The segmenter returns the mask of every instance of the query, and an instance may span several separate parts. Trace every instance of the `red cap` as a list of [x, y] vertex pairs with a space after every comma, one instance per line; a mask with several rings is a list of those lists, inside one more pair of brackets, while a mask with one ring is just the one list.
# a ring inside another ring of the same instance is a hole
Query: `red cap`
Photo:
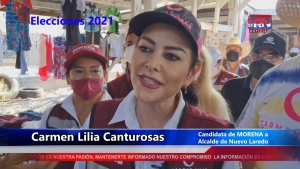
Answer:
[[70, 49], [66, 55], [66, 62], [64, 63], [64, 67], [67, 69], [69, 69], [72, 63], [77, 59], [81, 57], [90, 56], [100, 60], [100, 62], [104, 65], [106, 65], [108, 61], [103, 55], [102, 57], [102, 51], [98, 48], [95, 47], [95, 46], [87, 44], [80, 44], [76, 46], [74, 46], [71, 50]]

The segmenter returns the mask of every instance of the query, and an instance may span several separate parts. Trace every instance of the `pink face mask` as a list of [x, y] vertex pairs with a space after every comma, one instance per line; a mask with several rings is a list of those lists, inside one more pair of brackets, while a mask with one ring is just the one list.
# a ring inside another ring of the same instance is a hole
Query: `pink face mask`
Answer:
[[92, 99], [102, 91], [103, 86], [104, 82], [103, 80], [104, 79], [83, 78], [85, 79], [75, 80], [71, 80], [71, 84], [73, 89], [73, 92], [79, 97], [84, 100], [90, 100]]

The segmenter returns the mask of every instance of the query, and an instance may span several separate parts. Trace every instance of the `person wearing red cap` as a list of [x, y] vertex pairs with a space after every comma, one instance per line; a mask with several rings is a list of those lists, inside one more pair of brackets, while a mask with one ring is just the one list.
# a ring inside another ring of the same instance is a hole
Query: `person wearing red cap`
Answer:
[[[67, 53], [66, 57], [66, 61], [64, 66], [67, 70], [67, 82], [73, 90], [73, 94], [64, 100], [62, 104], [59, 104], [45, 112], [43, 115], [43, 119], [41, 122], [41, 128], [89, 128], [90, 113], [93, 105], [99, 101], [110, 100], [112, 99], [108, 93], [104, 90], [102, 90], [107, 73], [106, 70], [107, 59], [103, 56], [101, 50], [91, 45], [85, 44], [81, 44], [74, 47]], [[76, 162], [74, 168], [85, 168], [86, 162]], [[70, 124], [62, 123], [65, 120], [69, 120]], [[62, 126], [60, 125], [65, 124]]]
[[[70, 85], [73, 90], [73, 94], [69, 96], [61, 103], [47, 109], [43, 114], [40, 126], [41, 129], [55, 129], [78, 128], [89, 128], [90, 113], [94, 104], [100, 101], [111, 100], [110, 95], [106, 91], [102, 89], [104, 82], [104, 78], [106, 75], [106, 68], [107, 60], [102, 54], [101, 50], [91, 45], [85, 44], [81, 44], [74, 47], [67, 53], [66, 57], [66, 61], [64, 65], [67, 71], [66, 76], [67, 84]], [[86, 162], [76, 162], [73, 167], [77, 169], [86, 168]], [[58, 162], [44, 162], [46, 166], [46, 164], [54, 164]]]

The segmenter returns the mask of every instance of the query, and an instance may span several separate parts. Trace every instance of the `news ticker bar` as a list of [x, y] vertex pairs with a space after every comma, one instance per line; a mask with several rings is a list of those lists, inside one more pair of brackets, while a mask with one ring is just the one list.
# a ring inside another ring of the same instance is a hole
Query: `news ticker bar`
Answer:
[[113, 145], [123, 146], [126, 145], [147, 146], [162, 145], [188, 145], [193, 146], [197, 145], [206, 146], [276, 146], [300, 146], [300, 130], [268, 130], [264, 129], [248, 130], [200, 130], [191, 129], [169, 130], [121, 130], [78, 130], [72, 129], [68, 130], [46, 129], [48, 130], [28, 129], [0, 129], [0, 146], [38, 146], [49, 145], [53, 146], [64, 145], [106, 145], [104, 146]]
[[159, 152], [170, 153], [200, 153], [205, 152], [212, 146], [183, 146], [185, 145], [177, 146], [155, 146], [157, 145], [151, 146], [136, 146], [132, 145], [118, 146], [119, 145], [111, 146], [113, 145], [104, 146], [90, 145], [92, 146], [84, 145], [79, 145], [73, 146], [75, 145], [71, 146], [1, 146], [0, 148], [0, 152], [11, 153], [26, 153], [24, 152], [33, 153], [62, 153], [66, 152], [73, 153], [83, 152], [96, 153], [102, 152], [113, 153], [126, 153], [130, 152], [133, 153], [155, 153]]
[[280, 161], [278, 157], [273, 155], [237, 155], [233, 154], [229, 155], [212, 155], [190, 154], [159, 154], [155, 153], [149, 154], [111, 154], [101, 153], [93, 154], [87, 153], [85, 154], [41, 154], [34, 158], [39, 161], [215, 161], [219, 160], [234, 161], [251, 161], [258, 160], [271, 161], [273, 160]]
[[31, 154], [32, 159], [43, 161], [299, 161], [300, 159], [299, 152], [299, 148], [295, 151], [293, 147], [262, 147], [258, 149], [253, 149], [253, 147], [212, 147], [204, 153], [131, 153], [133, 152], [127, 153], [53, 153]]

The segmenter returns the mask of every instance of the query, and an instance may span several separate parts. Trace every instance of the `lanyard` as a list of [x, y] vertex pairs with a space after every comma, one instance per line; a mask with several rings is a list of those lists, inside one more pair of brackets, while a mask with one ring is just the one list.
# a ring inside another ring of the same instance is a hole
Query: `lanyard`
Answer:
[[[186, 114], [187, 107], [186, 103], [181, 113], [181, 115], [179, 121], [177, 125], [177, 129], [182, 128], [183, 121]], [[168, 162], [164, 162], [162, 165], [162, 167], [160, 167], [156, 166], [156, 169], [167, 169], [168, 164], [169, 164]], [[131, 169], [135, 169], [135, 162], [131, 162]]]

